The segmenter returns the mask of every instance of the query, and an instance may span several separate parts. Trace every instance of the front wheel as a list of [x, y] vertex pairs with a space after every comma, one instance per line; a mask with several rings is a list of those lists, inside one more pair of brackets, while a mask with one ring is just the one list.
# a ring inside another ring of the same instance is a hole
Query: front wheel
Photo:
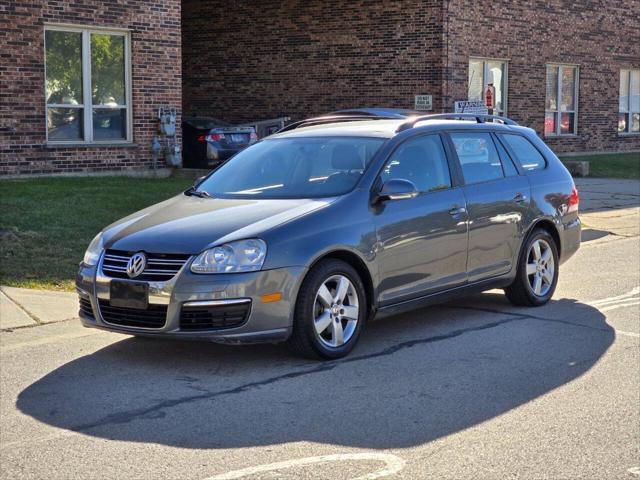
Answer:
[[520, 259], [516, 276], [513, 284], [506, 288], [505, 292], [508, 298], [513, 304], [524, 306], [538, 306], [546, 304], [551, 298], [556, 288], [559, 272], [557, 246], [552, 236], [544, 230], [538, 228], [529, 238], [525, 246], [525, 250]]
[[361, 333], [368, 312], [366, 295], [362, 281], [353, 267], [340, 260], [328, 259], [320, 262], [311, 270], [303, 282], [299, 292], [294, 313], [293, 332], [288, 344], [298, 353], [304, 356], [313, 358], [336, 359], [346, 356], [354, 347]]

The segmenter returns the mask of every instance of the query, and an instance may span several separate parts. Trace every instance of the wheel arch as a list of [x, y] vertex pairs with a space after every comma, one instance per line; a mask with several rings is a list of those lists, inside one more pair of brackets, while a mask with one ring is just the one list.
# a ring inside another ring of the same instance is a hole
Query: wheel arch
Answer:
[[349, 250], [343, 249], [336, 249], [324, 253], [317, 257], [308, 267], [307, 274], [321, 261], [327, 259], [335, 259], [343, 261], [353, 267], [359, 275], [365, 288], [365, 292], [369, 317], [373, 313], [374, 309], [375, 297], [372, 275], [364, 260], [357, 254]]
[[548, 218], [541, 218], [532, 224], [529, 229], [525, 237], [525, 243], [533, 232], [537, 229], [542, 229], [546, 231], [551, 235], [556, 245], [558, 256], [560, 259], [562, 252], [562, 246], [561, 237], [556, 224], [552, 220]]

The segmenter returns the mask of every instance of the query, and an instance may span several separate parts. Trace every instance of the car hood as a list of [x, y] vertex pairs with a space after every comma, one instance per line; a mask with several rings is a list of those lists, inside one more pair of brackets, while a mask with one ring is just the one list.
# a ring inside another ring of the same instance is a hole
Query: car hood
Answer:
[[128, 251], [143, 251], [155, 253], [177, 253], [196, 254], [211, 246], [235, 240], [258, 237], [266, 231], [291, 220], [323, 207], [331, 203], [331, 199], [286, 199], [274, 200], [201, 198], [182, 194], [133, 214], [107, 227], [104, 232], [104, 248]]

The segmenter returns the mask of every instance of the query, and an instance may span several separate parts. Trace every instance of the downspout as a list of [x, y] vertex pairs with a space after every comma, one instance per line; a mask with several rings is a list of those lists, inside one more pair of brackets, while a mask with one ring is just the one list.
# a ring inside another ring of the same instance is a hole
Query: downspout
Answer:
[[447, 104], [448, 104], [449, 88], [449, 81], [446, 79], [449, 74], [449, 6], [450, 0], [444, 0], [443, 5], [443, 35], [445, 54], [444, 52], [445, 58], [443, 72], [443, 95], [441, 112], [445, 113], [448, 111]]

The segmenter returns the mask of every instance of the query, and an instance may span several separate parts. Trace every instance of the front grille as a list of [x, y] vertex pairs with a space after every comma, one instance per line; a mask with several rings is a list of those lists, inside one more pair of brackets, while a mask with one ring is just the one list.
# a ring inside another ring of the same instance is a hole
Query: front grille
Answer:
[[86, 316], [92, 318], [90, 319], [95, 319], [90, 300], [88, 298], [80, 296], [79, 299], [79, 311]]
[[251, 306], [250, 302], [238, 304], [207, 306], [182, 307], [180, 318], [180, 329], [189, 331], [202, 330], [215, 330], [238, 327], [245, 323], [249, 316]]
[[99, 305], [101, 316], [105, 322], [116, 325], [132, 327], [158, 329], [163, 327], [166, 323], [167, 309], [167, 305], [156, 305], [150, 304], [146, 310], [117, 307], [111, 306], [108, 300], [99, 299]]
[[[147, 259], [147, 263], [144, 272], [135, 278], [134, 280], [158, 282], [163, 282], [171, 279], [177, 274], [190, 257], [190, 255], [178, 254], [168, 254], [146, 253]], [[102, 266], [102, 270], [104, 274], [112, 278], [121, 278], [128, 279], [129, 277], [126, 271], [127, 264], [131, 256], [137, 253], [118, 250], [107, 250], [105, 253]]]

